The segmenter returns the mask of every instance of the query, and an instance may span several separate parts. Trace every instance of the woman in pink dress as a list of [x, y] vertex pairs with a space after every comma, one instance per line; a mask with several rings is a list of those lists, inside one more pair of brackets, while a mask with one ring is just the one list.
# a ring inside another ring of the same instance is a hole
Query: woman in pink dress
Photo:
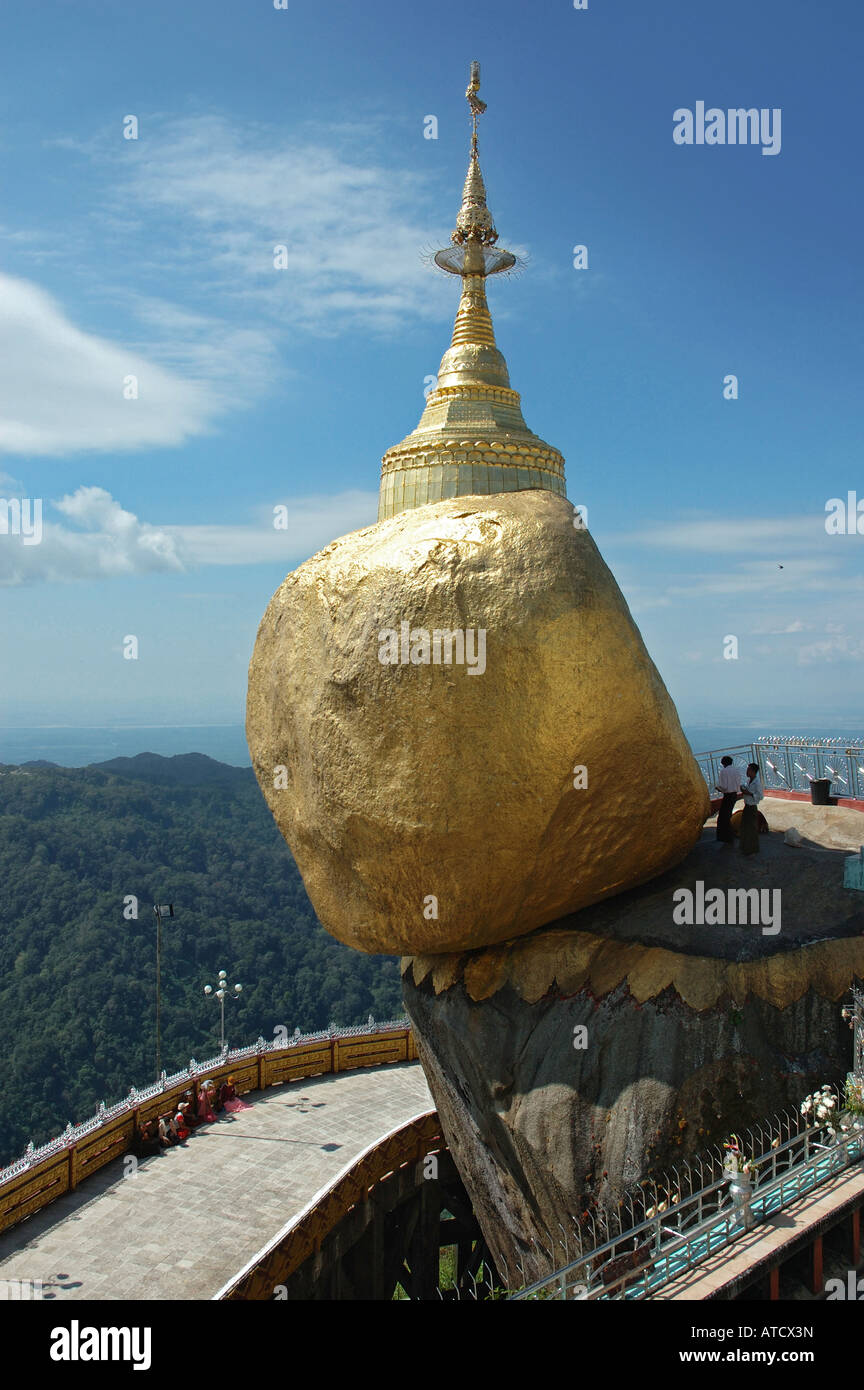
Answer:
[[199, 1088], [197, 1112], [199, 1122], [204, 1122], [211, 1123], [216, 1121], [216, 1116], [213, 1110], [211, 1095], [212, 1083], [204, 1081]]

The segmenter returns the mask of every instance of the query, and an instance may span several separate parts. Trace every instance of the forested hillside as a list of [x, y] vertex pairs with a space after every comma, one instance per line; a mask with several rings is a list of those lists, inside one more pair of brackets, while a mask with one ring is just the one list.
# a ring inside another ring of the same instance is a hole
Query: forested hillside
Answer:
[[[37, 1144], [106, 1103], [154, 1079], [155, 929], [153, 903], [174, 903], [176, 916], [163, 929], [162, 994], [162, 1065], [169, 1071], [218, 1051], [219, 1005], [202, 993], [221, 967], [244, 986], [240, 1002], [226, 1002], [226, 1035], [233, 1046], [272, 1036], [277, 1025], [305, 1031], [401, 1014], [401, 993], [396, 959], [357, 954], [330, 938], [317, 921], [292, 858], [278, 833], [250, 769], [232, 768], [197, 754], [171, 758], [145, 754], [77, 770], [32, 764], [0, 770], [0, 1165], [19, 1155], [31, 1137]], [[138, 898], [138, 920], [124, 920], [124, 899]]]

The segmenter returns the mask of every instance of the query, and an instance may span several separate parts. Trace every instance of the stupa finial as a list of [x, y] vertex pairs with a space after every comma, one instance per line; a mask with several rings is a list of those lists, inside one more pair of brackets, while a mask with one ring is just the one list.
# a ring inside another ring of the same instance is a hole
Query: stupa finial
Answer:
[[452, 247], [439, 251], [434, 258], [438, 267], [451, 273], [484, 277], [515, 266], [515, 257], [504, 250], [492, 250], [498, 238], [492, 215], [487, 205], [485, 185], [479, 163], [477, 118], [487, 110], [487, 104], [478, 95], [480, 84], [480, 63], [474, 60], [471, 64], [470, 78], [466, 93], [472, 117], [472, 134], [468, 169], [463, 189], [461, 206], [451, 238]]
[[466, 90], [466, 96], [472, 113], [474, 142], [476, 142], [477, 128], [476, 124], [477, 116], [483, 114], [487, 108], [487, 104], [477, 96], [480, 85], [480, 63], [474, 59], [471, 64], [469, 84]]
[[472, 119], [470, 158], [459, 212], [450, 245], [433, 255], [437, 267], [462, 278], [462, 290], [450, 345], [442, 358], [436, 380], [417, 429], [383, 456], [378, 520], [448, 497], [513, 491], [535, 488], [565, 494], [564, 461], [559, 452], [530, 431], [522, 417], [519, 394], [511, 388], [505, 359], [497, 347], [484, 285], [488, 276], [513, 268], [517, 257], [496, 245], [498, 235], [486, 201], [486, 191], [479, 163], [476, 119], [486, 111], [486, 103], [479, 98], [480, 64], [474, 60], [466, 93]]

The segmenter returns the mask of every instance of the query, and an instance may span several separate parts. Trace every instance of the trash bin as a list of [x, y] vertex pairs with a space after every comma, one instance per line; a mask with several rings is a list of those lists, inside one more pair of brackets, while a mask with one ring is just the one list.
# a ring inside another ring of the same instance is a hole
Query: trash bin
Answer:
[[812, 780], [810, 785], [811, 801], [812, 805], [827, 806], [831, 804], [830, 796], [831, 782], [831, 778], [821, 778]]

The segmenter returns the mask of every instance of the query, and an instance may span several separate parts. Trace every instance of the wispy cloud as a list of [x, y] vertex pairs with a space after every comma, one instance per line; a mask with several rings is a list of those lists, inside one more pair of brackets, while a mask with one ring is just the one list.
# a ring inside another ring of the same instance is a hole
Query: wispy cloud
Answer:
[[[319, 126], [289, 137], [258, 126], [241, 126], [217, 115], [151, 123], [144, 139], [90, 155], [112, 165], [111, 208], [124, 220], [136, 217], [145, 228], [159, 223], [160, 237], [148, 239], [151, 268], [170, 277], [179, 274], [229, 303], [251, 305], [268, 323], [319, 335], [359, 328], [391, 331], [410, 319], [452, 313], [452, 290], [424, 265], [419, 251], [441, 219], [428, 175], [394, 163], [388, 153], [386, 136], [377, 125]], [[274, 268], [275, 247], [284, 247], [284, 269]], [[443, 223], [438, 233], [441, 245], [450, 238]]]
[[775, 561], [730, 564], [725, 570], [707, 569], [703, 572], [689, 573], [664, 586], [664, 593], [676, 597], [690, 597], [750, 595], [787, 601], [790, 594], [856, 592], [864, 589], [864, 577], [852, 573], [843, 577], [839, 572], [839, 565], [830, 561], [809, 560], [782, 567]]
[[806, 644], [797, 649], [796, 658], [799, 665], [807, 666], [817, 664], [857, 663], [864, 661], [864, 639], [843, 634], [831, 636], [819, 641]]
[[0, 374], [4, 383], [0, 403], [0, 453], [47, 455], [85, 450], [133, 449], [157, 445], [176, 445], [208, 428], [226, 404], [206, 383], [169, 371], [142, 353], [77, 328], [54, 299], [30, 282], [0, 273]]
[[[827, 535], [821, 512], [789, 517], [765, 516], [742, 520], [727, 516], [701, 517], [654, 523], [650, 521], [637, 531], [603, 537], [603, 552], [611, 556], [622, 555], [627, 566], [638, 548], [651, 549], [655, 586], [646, 585], [642, 569], [636, 602], [642, 608], [655, 607], [667, 599], [750, 596], [758, 600], [787, 602], [792, 595], [856, 595], [864, 591], [864, 584], [855, 537]], [[667, 563], [664, 572], [657, 563], [664, 551]], [[699, 568], [693, 568], [693, 555], [699, 555]]]
[[276, 529], [273, 509], [261, 507], [251, 521], [217, 525], [157, 525], [141, 520], [100, 487], [84, 486], [50, 505], [64, 520], [43, 519], [41, 543], [26, 544], [20, 536], [0, 534], [0, 586], [115, 578], [158, 573], [180, 573], [203, 566], [281, 564], [290, 569], [330, 543], [334, 538], [375, 522], [377, 494], [355, 490], [328, 497], [324, 495], [283, 499]]
[[[72, 209], [64, 209], [63, 251], [74, 245], [75, 288], [101, 309], [110, 304], [112, 336], [101, 336], [75, 324], [73, 313], [31, 280], [0, 275], [0, 364], [4, 387], [0, 404], [0, 452], [35, 455], [175, 446], [209, 431], [225, 412], [250, 405], [287, 375], [302, 369], [301, 339], [356, 331], [397, 332], [408, 320], [449, 318], [455, 308], [453, 285], [424, 265], [420, 252], [440, 216], [429, 175], [395, 165], [388, 156], [386, 139], [374, 124], [309, 128], [303, 136], [283, 137], [269, 127], [236, 125], [221, 116], [173, 120], [153, 118], [139, 141], [61, 141], [66, 150], [91, 162], [90, 178]], [[54, 229], [5, 228], [0, 235], [35, 267], [50, 263], [58, 245]], [[138, 378], [138, 399], [124, 399], [124, 380]], [[274, 266], [275, 247], [284, 247], [285, 269]], [[445, 244], [449, 232], [441, 225], [438, 239]]]
[[0, 535], [0, 585], [12, 586], [45, 581], [63, 581], [182, 571], [188, 562], [183, 556], [182, 542], [166, 530], [141, 521], [133, 514], [123, 509], [107, 491], [98, 487], [82, 487], [52, 505], [71, 525], [44, 520], [39, 544], [25, 544], [19, 535]]
[[164, 530], [177, 538], [185, 554], [198, 565], [231, 565], [282, 562], [296, 564], [331, 543], [333, 538], [375, 523], [377, 509], [377, 493], [350, 490], [331, 497], [318, 496], [290, 499], [278, 505], [285, 505], [285, 526], [274, 527], [274, 512], [262, 512], [256, 524], [167, 526]]
[[764, 627], [758, 627], [754, 629], [751, 635], [758, 636], [782, 636], [796, 634], [806, 630], [807, 625], [800, 620], [796, 620], [779, 627], [774, 626]]
[[260, 327], [232, 324], [219, 315], [193, 311], [161, 298], [130, 292], [125, 297], [138, 323], [143, 326], [146, 336], [139, 344], [141, 350], [168, 370], [198, 383], [212, 404], [218, 399], [219, 411], [252, 405], [278, 375], [281, 380], [293, 374], [292, 369], [280, 364], [273, 335]]

